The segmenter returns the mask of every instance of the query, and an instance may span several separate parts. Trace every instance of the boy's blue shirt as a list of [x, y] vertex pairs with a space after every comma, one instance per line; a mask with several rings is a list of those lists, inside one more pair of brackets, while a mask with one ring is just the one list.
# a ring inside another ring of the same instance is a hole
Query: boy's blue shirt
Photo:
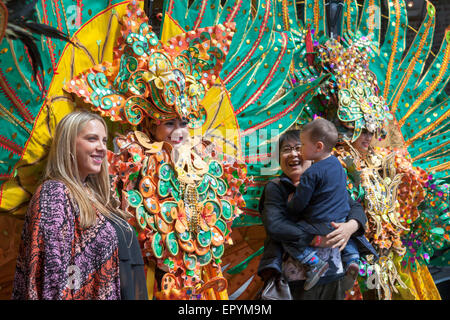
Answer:
[[341, 222], [345, 220], [350, 210], [348, 199], [348, 193], [346, 189], [346, 174], [339, 160], [335, 156], [331, 155], [329, 157], [311, 165], [302, 175], [293, 198], [288, 202], [287, 211], [287, 215], [292, 221], [305, 220], [310, 223], [333, 222]]

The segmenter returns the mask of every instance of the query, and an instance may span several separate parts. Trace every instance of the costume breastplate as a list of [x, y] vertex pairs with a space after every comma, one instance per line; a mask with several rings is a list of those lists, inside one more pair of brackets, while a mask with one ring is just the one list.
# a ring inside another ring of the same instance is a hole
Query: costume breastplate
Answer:
[[[152, 143], [145, 134], [137, 131], [116, 139], [120, 152], [109, 155], [110, 173], [114, 175], [113, 185], [118, 192], [121, 183], [121, 207], [133, 215], [144, 258], [148, 261], [156, 261], [158, 268], [168, 273], [174, 286], [180, 291], [180, 297], [195, 293], [203, 281], [201, 273], [204, 267], [215, 268], [220, 275], [220, 264], [226, 243], [232, 244], [230, 235], [233, 219], [240, 214], [239, 206], [244, 204], [240, 188], [245, 179], [245, 164], [234, 161], [230, 162], [206, 157], [202, 159], [194, 150], [192, 144], [187, 143], [175, 150], [168, 144], [160, 142]], [[226, 287], [226, 280], [222, 278], [215, 281], [215, 287]]]

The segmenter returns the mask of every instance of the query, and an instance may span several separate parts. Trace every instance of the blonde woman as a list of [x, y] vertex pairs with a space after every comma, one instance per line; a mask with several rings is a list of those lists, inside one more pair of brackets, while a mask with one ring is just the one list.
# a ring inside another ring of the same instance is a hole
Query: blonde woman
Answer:
[[14, 282], [13, 299], [147, 299], [143, 261], [135, 233], [126, 221], [127, 215], [116, 208], [111, 197], [106, 155], [107, 129], [105, 122], [100, 116], [87, 112], [73, 112], [65, 117], [58, 123], [49, 156], [43, 183], [37, 190], [32, 199], [26, 216]]

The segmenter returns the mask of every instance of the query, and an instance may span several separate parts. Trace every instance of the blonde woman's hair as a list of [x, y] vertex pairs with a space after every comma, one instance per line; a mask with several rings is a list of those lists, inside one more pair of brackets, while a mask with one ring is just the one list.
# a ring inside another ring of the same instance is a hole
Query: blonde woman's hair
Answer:
[[99, 115], [85, 111], [76, 111], [67, 115], [57, 124], [54, 138], [51, 147], [44, 176], [44, 180], [56, 180], [65, 184], [69, 190], [71, 197], [79, 208], [80, 214], [80, 223], [82, 228], [86, 228], [95, 224], [97, 219], [96, 211], [105, 216], [115, 220], [118, 216], [122, 218], [126, 218], [127, 214], [114, 206], [115, 201], [111, 196], [111, 187], [109, 179], [107, 157], [104, 158], [101, 167], [101, 171], [97, 174], [88, 176], [84, 183], [80, 177], [76, 157], [76, 139], [86, 124], [90, 121], [95, 120], [100, 122], [104, 127], [107, 135], [107, 127], [105, 122]]

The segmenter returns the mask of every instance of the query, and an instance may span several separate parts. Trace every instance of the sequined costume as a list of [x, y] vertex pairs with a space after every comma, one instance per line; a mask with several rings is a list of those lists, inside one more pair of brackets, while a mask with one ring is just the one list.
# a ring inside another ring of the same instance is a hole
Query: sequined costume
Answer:
[[[226, 243], [231, 244], [231, 223], [240, 213], [239, 207], [244, 205], [240, 188], [246, 179], [245, 164], [236, 160], [208, 159], [209, 153], [202, 157], [194, 149], [196, 136], [173, 151], [170, 144], [153, 141], [142, 131], [135, 131], [116, 139], [118, 153], [109, 155], [110, 173], [113, 177], [113, 188], [122, 204], [122, 208], [134, 215], [144, 257], [150, 262], [156, 262], [156, 267], [166, 272], [153, 295], [158, 299], [226, 299], [227, 280], [222, 276], [220, 264]], [[114, 61], [96, 66], [76, 77], [67, 84], [66, 90], [81, 97], [97, 111], [114, 121], [125, 122], [137, 127], [145, 118], [160, 121], [182, 118], [188, 119], [190, 128], [199, 127], [205, 122], [206, 112], [201, 102], [205, 94], [214, 83], [226, 55], [233, 33], [229, 26], [220, 25], [176, 36], [163, 45], [151, 30], [144, 12], [137, 4], [131, 3], [128, 7], [128, 14], [123, 17], [122, 35], [116, 48]], [[225, 175], [235, 173], [235, 179], [224, 180]], [[152, 296], [153, 288], [147, 288]]]
[[[368, 154], [363, 157], [349, 142], [345, 142], [343, 146], [337, 148], [336, 153], [339, 157], [348, 174], [348, 182], [347, 187], [351, 195], [362, 203], [368, 218], [369, 230], [366, 235], [382, 257], [377, 261], [370, 258], [360, 261], [360, 277], [357, 285], [352, 291], [361, 293], [358, 297], [386, 299], [440, 299], [439, 293], [420, 259], [429, 260], [429, 255], [424, 247], [420, 248], [420, 254], [411, 244], [427, 243], [426, 238], [433, 235], [436, 230], [430, 227], [411, 242], [405, 239], [411, 234], [410, 227], [417, 229], [420, 222], [421, 216], [427, 216], [418, 205], [423, 201], [426, 193], [424, 170], [412, 167], [402, 150], [390, 150], [382, 148], [371, 148]], [[412, 277], [421, 279], [425, 276], [425, 283], [418, 286], [412, 282]], [[436, 218], [434, 223], [439, 224]]]
[[173, 161], [170, 144], [157, 142], [152, 143], [144, 133], [136, 131], [116, 139], [119, 150], [118, 154], [109, 153], [110, 167], [115, 191], [122, 195], [122, 207], [135, 215], [135, 223], [139, 234], [143, 255], [151, 266], [155, 261], [158, 268], [167, 272], [162, 281], [162, 290], [154, 293], [157, 299], [186, 299], [190, 298], [223, 299], [227, 297], [226, 292], [227, 282], [222, 275], [220, 265], [226, 244], [232, 244], [231, 236], [231, 223], [239, 213], [238, 207], [245, 205], [240, 191], [245, 178], [246, 166], [233, 159], [211, 157], [210, 150], [201, 157], [203, 145], [198, 146], [184, 145], [185, 151], [177, 150], [186, 157]]
[[[417, 265], [429, 260], [431, 247], [442, 248], [446, 241], [444, 234], [447, 222], [446, 213], [448, 206], [444, 203], [449, 189], [444, 183], [441, 187], [445, 190], [439, 200], [441, 217], [427, 218], [430, 206], [424, 198], [434, 197], [434, 191], [427, 188], [425, 171], [413, 165], [408, 149], [404, 146], [397, 148], [370, 147], [367, 154], [363, 154], [353, 145], [364, 130], [374, 135], [381, 142], [389, 132], [391, 136], [398, 127], [379, 88], [377, 77], [370, 69], [370, 56], [374, 56], [374, 44], [370, 36], [356, 35], [344, 45], [331, 38], [323, 45], [317, 46], [321, 59], [322, 68], [332, 71], [334, 81], [320, 93], [332, 97], [338, 102], [337, 117], [330, 108], [324, 114], [335, 122], [342, 132], [342, 145], [335, 150], [348, 174], [348, 190], [354, 199], [358, 199], [363, 203], [368, 220], [369, 227], [366, 235], [377, 250], [380, 256], [378, 261], [370, 257], [365, 261], [361, 261], [359, 283], [361, 291], [366, 298], [391, 299], [411, 298], [422, 299], [435, 299], [440, 297], [435, 285], [426, 274], [425, 268], [417, 269]], [[411, 269], [418, 270], [418, 277], [425, 276], [427, 289], [409, 284]], [[424, 217], [430, 225], [424, 226], [422, 221]]]

